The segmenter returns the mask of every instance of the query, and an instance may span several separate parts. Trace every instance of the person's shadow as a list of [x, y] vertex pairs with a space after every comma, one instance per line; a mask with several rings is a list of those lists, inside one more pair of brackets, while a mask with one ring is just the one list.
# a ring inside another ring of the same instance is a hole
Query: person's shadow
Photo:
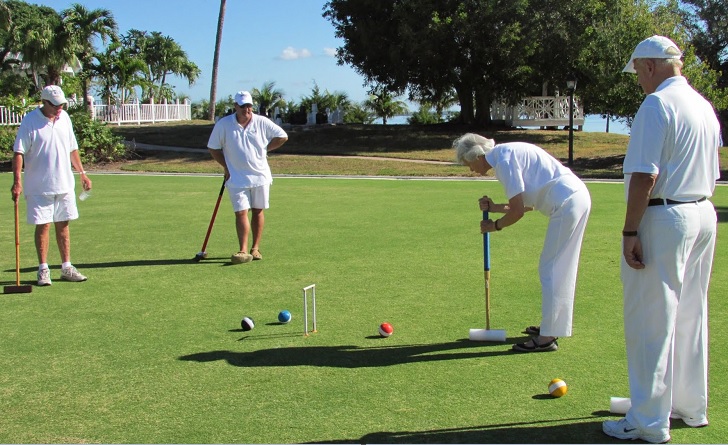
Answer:
[[178, 357], [182, 361], [210, 362], [223, 360], [232, 366], [243, 367], [282, 366], [309, 366], [355, 368], [390, 366], [408, 363], [490, 357], [513, 354], [510, 349], [494, 351], [483, 349], [488, 343], [478, 343], [467, 340], [460, 340], [453, 342], [434, 344], [376, 347], [342, 346], [308, 346], [267, 349], [243, 352], [220, 350], [194, 353]]

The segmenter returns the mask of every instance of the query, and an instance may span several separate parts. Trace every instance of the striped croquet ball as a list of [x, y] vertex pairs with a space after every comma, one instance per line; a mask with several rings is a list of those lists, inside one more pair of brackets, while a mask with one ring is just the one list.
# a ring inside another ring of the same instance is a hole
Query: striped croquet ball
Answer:
[[561, 397], [567, 393], [568, 389], [566, 382], [560, 379], [556, 378], [549, 383], [548, 388], [550, 395], [557, 398]]
[[379, 327], [379, 333], [381, 337], [389, 337], [393, 332], [393, 328], [391, 324], [386, 322], [382, 323]]
[[292, 317], [291, 312], [287, 310], [283, 310], [279, 312], [278, 317], [279, 322], [283, 323], [287, 323], [291, 321]]
[[248, 317], [244, 317], [241, 321], [241, 327], [243, 331], [249, 331], [253, 329], [254, 327], [254, 322], [252, 318]]

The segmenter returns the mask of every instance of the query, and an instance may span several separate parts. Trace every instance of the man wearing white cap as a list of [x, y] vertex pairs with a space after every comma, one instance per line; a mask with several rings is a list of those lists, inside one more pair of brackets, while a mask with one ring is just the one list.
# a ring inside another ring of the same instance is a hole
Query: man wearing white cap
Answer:
[[719, 174], [718, 149], [722, 144], [718, 120], [711, 104], [692, 88], [681, 74], [681, 50], [667, 37], [653, 36], [639, 43], [623, 71], [637, 74], [637, 81], [647, 95], [635, 117], [623, 166], [627, 207], [623, 232], [623, 257], [621, 268], [624, 296], [624, 321], [631, 403], [631, 407], [623, 420], [603, 422], [603, 431], [610, 436], [622, 439], [640, 439], [654, 443], [670, 441], [670, 419], [680, 419], [690, 427], [707, 426], [707, 378], [708, 362], [707, 295], [715, 245], [717, 222], [715, 210], [710, 201]]
[[[23, 192], [27, 203], [27, 222], [35, 225], [35, 241], [39, 264], [37, 283], [40, 286], [52, 285], [47, 257], [51, 222], [55, 227], [56, 239], [62, 261], [61, 272], [61, 280], [79, 282], [88, 279], [72, 265], [70, 257], [70, 237], [69, 222], [78, 218], [74, 191], [75, 183], [72, 167], [80, 174], [83, 190], [90, 190], [93, 182], [86, 176], [78, 151], [78, 145], [69, 116], [62, 108], [67, 102], [61, 87], [53, 85], [45, 87], [41, 92], [42, 106], [30, 112], [23, 118], [14, 143], [14, 153], [12, 165], [14, 180], [11, 190], [13, 200], [16, 201]], [[24, 183], [20, 179], [25, 166]]]
[[[272, 176], [267, 160], [267, 153], [281, 147], [288, 139], [286, 132], [268, 118], [254, 114], [251, 94], [246, 91], [240, 91], [235, 96], [235, 113], [221, 118], [215, 125], [208, 142], [208, 148], [214, 160], [223, 166], [229, 196], [235, 213], [236, 229], [239, 242], [239, 251], [230, 257], [233, 265], [262, 259], [260, 246], [264, 225], [264, 209], [269, 208], [269, 195]], [[250, 252], [248, 249], [250, 232], [253, 238]], [[249, 221], [248, 213], [252, 208], [252, 214]]]

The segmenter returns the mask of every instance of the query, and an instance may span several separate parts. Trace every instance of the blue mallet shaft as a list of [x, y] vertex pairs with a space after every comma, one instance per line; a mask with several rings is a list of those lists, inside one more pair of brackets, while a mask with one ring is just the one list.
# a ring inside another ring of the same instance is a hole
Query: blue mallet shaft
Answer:
[[[489, 287], [490, 279], [490, 239], [489, 232], [485, 232], [483, 235], [484, 268], [485, 294], [486, 318], [486, 330], [490, 330], [490, 285]], [[488, 211], [483, 211], [483, 221], [488, 221], [489, 217]]]

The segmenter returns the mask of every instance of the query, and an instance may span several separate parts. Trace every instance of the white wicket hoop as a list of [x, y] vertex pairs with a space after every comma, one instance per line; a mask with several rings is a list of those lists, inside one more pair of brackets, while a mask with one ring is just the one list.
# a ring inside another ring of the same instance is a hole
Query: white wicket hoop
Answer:
[[[316, 285], [312, 284], [303, 288], [303, 307], [304, 329], [304, 335], [308, 336], [310, 332], [317, 333], [316, 302]], [[312, 317], [313, 327], [312, 331], [309, 331], [308, 312], [308, 293], [309, 289], [311, 291], [311, 295]]]

